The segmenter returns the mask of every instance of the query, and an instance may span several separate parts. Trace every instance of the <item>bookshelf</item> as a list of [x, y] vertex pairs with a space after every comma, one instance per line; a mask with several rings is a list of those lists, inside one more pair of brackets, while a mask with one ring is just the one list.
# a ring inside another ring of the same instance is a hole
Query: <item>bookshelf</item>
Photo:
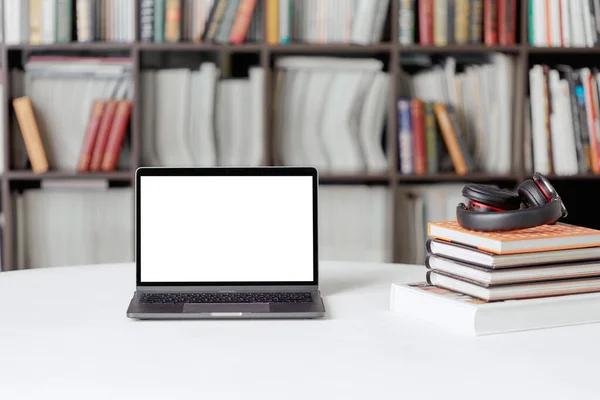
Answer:
[[[15, 215], [11, 198], [12, 191], [29, 188], [43, 180], [104, 180], [120, 185], [131, 185], [134, 181], [134, 171], [140, 164], [140, 72], [143, 68], [141, 60], [144, 55], [154, 52], [169, 54], [174, 52], [191, 54], [206, 53], [215, 53], [221, 58], [236, 55], [251, 55], [257, 58], [265, 73], [265, 100], [263, 116], [265, 125], [265, 149], [268, 156], [265, 165], [276, 165], [274, 146], [275, 135], [273, 123], [272, 62], [274, 56], [296, 54], [301, 55], [380, 56], [387, 61], [386, 69], [390, 76], [390, 88], [388, 94], [386, 152], [389, 163], [388, 172], [381, 174], [360, 173], [339, 175], [321, 174], [320, 179], [321, 184], [378, 185], [387, 187], [391, 204], [395, 204], [397, 189], [405, 184], [461, 182], [499, 183], [506, 187], [514, 187], [527, 176], [524, 167], [523, 133], [525, 124], [524, 106], [528, 82], [528, 73], [531, 56], [569, 57], [573, 55], [590, 56], [600, 54], [600, 48], [543, 48], [529, 45], [527, 39], [527, 1], [519, 2], [520, 8], [517, 13], [517, 44], [504, 46], [465, 45], [429, 46], [412, 45], [405, 46], [391, 40], [398, 37], [398, 1], [391, 0], [384, 35], [387, 41], [369, 45], [341, 44], [318, 44], [298, 43], [275, 45], [264, 43], [247, 43], [239, 45], [227, 45], [183, 42], [177, 43], [151, 43], [139, 41], [139, 8], [135, 11], [136, 41], [129, 43], [114, 43], [104, 42], [49, 44], [36, 45], [24, 44], [0, 45], [5, 108], [4, 113], [4, 173], [1, 178], [2, 184], [2, 207], [5, 218], [2, 252], [4, 269], [9, 269], [15, 259]], [[12, 104], [9, 69], [20, 63], [23, 55], [31, 53], [40, 54], [101, 54], [106, 52], [117, 52], [129, 56], [133, 60], [134, 104], [131, 122], [131, 170], [102, 173], [82, 173], [55, 171], [36, 176], [32, 171], [11, 169], [11, 132], [10, 127]], [[398, 172], [397, 99], [396, 85], [399, 69], [399, 62], [405, 55], [422, 53], [426, 54], [447, 55], [466, 53], [477, 54], [499, 52], [514, 55], [517, 60], [515, 75], [515, 96], [513, 130], [513, 168], [510, 174], [502, 175], [475, 173], [463, 176], [447, 173], [428, 175], [403, 175]], [[592, 190], [588, 182], [596, 182], [600, 175], [580, 175], [570, 176], [551, 176], [552, 181], [557, 183], [559, 191], [565, 186], [581, 193]], [[600, 227], [600, 218], [575, 222]], [[391, 221], [395, 221], [396, 207], [392, 207]], [[392, 233], [390, 239], [394, 245], [398, 239]], [[569, 208], [579, 207], [577, 202]], [[262, 22], [266, 29], [266, 17]]]

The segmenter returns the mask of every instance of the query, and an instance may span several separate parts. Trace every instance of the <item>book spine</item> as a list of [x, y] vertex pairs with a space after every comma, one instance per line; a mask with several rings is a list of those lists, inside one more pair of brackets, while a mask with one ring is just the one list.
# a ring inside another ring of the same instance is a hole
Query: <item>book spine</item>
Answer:
[[72, 37], [71, 31], [73, 20], [73, 5], [72, 0], [57, 0], [56, 19], [56, 26], [55, 30], [56, 34], [56, 43], [67, 43], [71, 41]]
[[117, 100], [109, 100], [106, 104], [98, 130], [97, 138], [94, 147], [90, 164], [90, 171], [100, 171], [104, 155], [106, 149], [118, 102]]
[[13, 100], [13, 105], [28, 156], [30, 160], [34, 173], [39, 174], [49, 171], [48, 163], [35, 117], [32, 105], [29, 97], [25, 96]]
[[181, 38], [181, 0], [167, 0], [165, 12], [165, 41], [172, 42], [178, 42]]
[[215, 0], [211, 13], [207, 22], [207, 27], [204, 32], [203, 41], [208, 42], [214, 41], [216, 37], [218, 30], [220, 24], [227, 6], [227, 0]]
[[502, 20], [504, 28], [502, 34], [500, 35], [501, 39], [500, 44], [503, 45], [512, 45], [516, 44], [516, 31], [517, 9], [517, 4], [516, 0], [507, 0], [501, 2], [501, 7], [504, 7], [504, 17]]
[[412, 128], [414, 140], [413, 152], [414, 156], [414, 170], [415, 174], [422, 175], [426, 174], [427, 170], [426, 145], [425, 138], [424, 113], [424, 107], [423, 102], [417, 99], [413, 99], [411, 102], [411, 112]]
[[228, 43], [229, 39], [233, 26], [240, 3], [240, 0], [229, 0], [226, 8], [215, 39], [216, 43]]
[[102, 162], [101, 169], [105, 171], [113, 171], [116, 169], [124, 139], [126, 135], [132, 108], [132, 102], [129, 100], [120, 100], [116, 108], [113, 125], [112, 124], [106, 148]]
[[95, 100], [93, 104], [83, 142], [79, 161], [76, 169], [81, 172], [89, 171], [90, 164], [98, 134], [100, 124], [106, 103], [104, 100]]
[[413, 154], [412, 137], [411, 114], [411, 101], [408, 99], [399, 99], [397, 103], [398, 117], [399, 124], [398, 125], [398, 137], [400, 161], [400, 172], [403, 174], [413, 174]]
[[152, 0], [141, 0], [139, 13], [140, 17], [140, 38], [142, 42], [151, 42], [153, 38], [154, 34], [154, 29], [153, 25], [154, 21], [154, 5]]
[[422, 45], [434, 45], [433, 35], [434, 36], [433, 20], [434, 22], [434, 0], [418, 0], [419, 38], [419, 43]]
[[41, 44], [42, 40], [42, 7], [41, 0], [29, 0], [29, 42], [32, 44]]
[[454, 131], [452, 124], [445, 105], [441, 103], [436, 103], [433, 107], [443, 138], [451, 158], [455, 171], [459, 175], [464, 175], [468, 173], [468, 169], [456, 134]]
[[456, 43], [455, 27], [456, 13], [457, 6], [456, 4], [457, 0], [446, 0], [446, 25], [445, 23], [446, 31], [446, 44], [452, 44]]
[[497, 45], [498, 41], [498, 7], [497, 0], [484, 0], [484, 41], [486, 45], [491, 46]]
[[438, 151], [437, 134], [435, 118], [433, 108], [433, 104], [429, 102], [424, 104], [424, 116], [425, 132], [427, 143], [427, 172], [430, 174], [434, 174], [438, 173]]
[[405, 45], [409, 45], [414, 44], [414, 31], [415, 9], [414, 11], [415, 4], [414, 0], [401, 0], [399, 5], [398, 16], [399, 37], [398, 39], [400, 44]]
[[598, 92], [597, 87], [593, 73], [588, 76], [588, 83], [590, 94], [590, 104], [592, 127], [590, 138], [593, 156], [592, 160], [592, 164], [594, 167], [595, 174], [600, 174], [600, 144], [598, 141], [598, 135], [600, 135], [600, 116], [598, 110], [599, 107], [598, 102]]
[[279, 43], [279, 31], [278, 27], [279, 23], [278, 21], [279, 15], [279, 0], [267, 0], [267, 10], [266, 14], [267, 20], [267, 26], [266, 35], [267, 43], [271, 45], [275, 45]]
[[584, 157], [586, 168], [586, 172], [592, 171], [591, 158], [591, 153], [586, 110], [585, 90], [580, 77], [575, 74], [576, 78], [575, 77], [574, 87], [577, 104], [579, 120], [581, 128], [580, 134], [581, 134], [580, 140], [582, 141]]
[[554, 170], [551, 133], [550, 116], [552, 113], [552, 105], [551, 94], [549, 88], [549, 83], [548, 78], [549, 72], [549, 68], [546, 64], [543, 67], [543, 72], [544, 78], [543, 82], [544, 90], [544, 97], [543, 101], [544, 105], [545, 130], [547, 143], [547, 148], [549, 164], [549, 173], [552, 174]]
[[465, 44], [469, 42], [469, 30], [470, 26], [469, 21], [469, 0], [455, 0], [454, 23], [454, 38], [456, 44]]
[[434, 0], [433, 21], [433, 31], [434, 35], [433, 38], [435, 46], [443, 46], [448, 43], [447, 32], [447, 18], [448, 10], [447, 3], [443, 0]]
[[473, 44], [478, 44], [482, 43], [483, 39], [483, 0], [470, 0], [469, 11], [469, 42]]
[[579, 114], [580, 110], [578, 106], [577, 101], [574, 73], [571, 67], [564, 67], [558, 66], [559, 69], [563, 74], [567, 81], [569, 89], [570, 112], [572, 113], [572, 123], [578, 163], [578, 173], [587, 173], [586, 157], [583, 146], [581, 128], [581, 120]]
[[474, 164], [465, 139], [462, 133], [461, 126], [459, 119], [458, 114], [455, 108], [449, 105], [445, 107], [453, 130], [456, 137], [461, 150], [462, 155], [468, 170], [471, 171], [474, 169]]
[[154, 4], [153, 15], [154, 21], [153, 25], [154, 33], [153, 38], [155, 43], [163, 43], [165, 36], [165, 0], [154, 0], [153, 6]]
[[239, 44], [243, 43], [247, 35], [251, 20], [256, 6], [257, 0], [242, 0], [240, 4], [239, 9], [234, 22], [229, 40], [233, 44]]

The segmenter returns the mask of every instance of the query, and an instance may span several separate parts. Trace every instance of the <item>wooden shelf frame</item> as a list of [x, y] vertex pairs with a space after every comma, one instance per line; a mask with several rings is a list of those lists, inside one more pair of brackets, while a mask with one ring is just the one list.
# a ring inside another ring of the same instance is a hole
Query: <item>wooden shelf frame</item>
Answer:
[[[388, 61], [386, 68], [390, 75], [390, 86], [388, 104], [386, 148], [390, 167], [386, 173], [322, 174], [320, 180], [322, 184], [385, 185], [389, 188], [390, 220], [395, 222], [396, 210], [396, 188], [406, 184], [449, 182], [507, 182], [515, 186], [525, 178], [523, 156], [524, 104], [527, 88], [530, 55], [591, 54], [600, 54], [600, 47], [590, 48], [546, 48], [534, 47], [527, 43], [527, 2], [521, 2], [521, 8], [518, 14], [520, 35], [518, 44], [505, 46], [468, 45], [428, 46], [415, 45], [403, 46], [393, 40], [398, 37], [398, 3], [391, 0], [386, 36], [392, 40], [370, 45], [293, 43], [289, 44], [245, 43], [241, 45], [229, 45], [198, 43], [159, 43], [139, 42], [139, 9], [135, 14], [136, 41], [128, 43], [106, 42], [47, 44], [37, 45], [27, 44], [0, 44], [1, 73], [4, 84], [4, 173], [1, 178], [2, 186], [2, 204], [5, 220], [2, 251], [4, 269], [15, 264], [15, 215], [12, 202], [12, 190], [21, 183], [25, 185], [44, 179], [83, 180], [102, 179], [116, 182], [134, 184], [134, 170], [140, 165], [140, 82], [141, 58], [144, 53], [161, 52], [217, 53], [225, 56], [233, 54], [258, 54], [260, 66], [265, 69], [265, 105], [264, 109], [266, 165], [274, 165], [274, 141], [272, 81], [273, 71], [271, 66], [273, 57], [292, 54], [369, 57], [383, 55]], [[81, 53], [123, 52], [128, 54], [133, 60], [134, 102], [131, 125], [131, 170], [106, 173], [92, 173], [82, 174], [66, 171], [51, 171], [45, 174], [37, 175], [30, 171], [11, 169], [11, 86], [9, 70], [13, 67], [10, 63], [13, 53], [29, 53], [42, 54], [50, 52]], [[513, 171], [506, 175], [494, 175], [478, 173], [460, 176], [454, 174], [416, 175], [401, 175], [398, 171], [398, 140], [397, 136], [396, 83], [400, 61], [404, 54], [431, 54], [448, 55], [464, 53], [486, 53], [501, 52], [514, 55], [517, 59], [515, 105], [513, 137], [515, 158]], [[599, 175], [583, 175], [550, 177], [554, 180], [586, 181], [599, 179]], [[396, 232], [391, 232], [389, 236], [393, 248], [396, 242]]]

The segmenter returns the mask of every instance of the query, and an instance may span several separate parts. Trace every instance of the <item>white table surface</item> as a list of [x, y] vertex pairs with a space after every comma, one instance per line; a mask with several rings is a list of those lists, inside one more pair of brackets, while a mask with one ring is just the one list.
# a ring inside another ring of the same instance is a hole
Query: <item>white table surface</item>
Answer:
[[52, 399], [105, 400], [132, 399], [369, 399], [465, 398], [498, 399], [540, 398], [549, 399], [600, 399], [600, 324], [478, 337], [464, 337], [448, 333], [433, 325], [389, 312], [390, 283], [420, 280], [424, 275], [424, 267], [383, 264], [321, 263], [321, 285], [328, 316], [320, 320], [144, 321], [126, 319], [125, 312], [134, 289], [134, 266], [129, 264], [70, 267], [0, 273], [0, 400]]

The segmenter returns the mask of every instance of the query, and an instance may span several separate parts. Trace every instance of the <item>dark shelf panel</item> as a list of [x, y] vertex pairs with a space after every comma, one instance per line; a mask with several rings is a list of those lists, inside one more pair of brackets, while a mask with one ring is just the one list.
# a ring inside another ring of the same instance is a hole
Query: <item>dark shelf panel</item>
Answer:
[[137, 43], [133, 46], [145, 51], [213, 51], [236, 52], [260, 52], [264, 45], [257, 43], [247, 43], [239, 45], [218, 44], [208, 43], [180, 42], [176, 42], [154, 43], [148, 42], [146, 43]]
[[369, 183], [389, 183], [391, 179], [390, 175], [386, 174], [370, 174], [366, 173], [360, 174], [320, 174], [319, 179], [320, 183], [354, 183], [358, 184]]
[[476, 173], [464, 175], [459, 175], [451, 173], [441, 173], [443, 174], [425, 175], [398, 175], [397, 179], [399, 183], [424, 182], [430, 183], [445, 182], [476, 182], [483, 183], [487, 182], [510, 181], [519, 181], [519, 176], [511, 174], [507, 175], [500, 175], [480, 173]]
[[548, 179], [553, 180], [569, 181], [570, 180], [590, 180], [594, 181], [596, 180], [600, 180], [600, 175], [596, 175], [589, 173], [590, 174], [586, 174], [564, 175], [545, 175]]
[[543, 47], [527, 46], [526, 48], [529, 53], [536, 54], [596, 54], [600, 54], [600, 47]]
[[517, 53], [524, 47], [520, 45], [492, 46], [469, 44], [465, 45], [430, 46], [417, 45], [403, 46], [399, 44], [399, 49], [400, 53], [456, 53], [467, 52], [471, 53], [492, 52], [496, 52]]
[[72, 171], [52, 171], [42, 174], [36, 174], [29, 170], [12, 170], [5, 173], [6, 179], [13, 181], [36, 181], [44, 179], [71, 179], [75, 180], [79, 179], [82, 180], [103, 179], [115, 181], [129, 181], [133, 179], [134, 173], [131, 171], [97, 172], [83, 173], [79, 173]]
[[101, 50], [105, 51], [116, 50], [131, 50], [135, 44], [133, 43], [107, 42], [88, 42], [84, 43], [76, 42], [71, 42], [69, 43], [41, 44], [30, 44], [26, 43], [10, 45], [6, 45], [7, 50], [19, 51], [23, 50], [32, 51], [36, 50], [43, 51], [62, 50], [77, 51], [84, 51]]
[[290, 43], [292, 44], [272, 45], [268, 45], [269, 51], [273, 53], [291, 53], [295, 52], [320, 53], [363, 53], [390, 52], [393, 46], [391, 43], [381, 43], [366, 45], [347, 44], [341, 43], [324, 44], [312, 43]]

